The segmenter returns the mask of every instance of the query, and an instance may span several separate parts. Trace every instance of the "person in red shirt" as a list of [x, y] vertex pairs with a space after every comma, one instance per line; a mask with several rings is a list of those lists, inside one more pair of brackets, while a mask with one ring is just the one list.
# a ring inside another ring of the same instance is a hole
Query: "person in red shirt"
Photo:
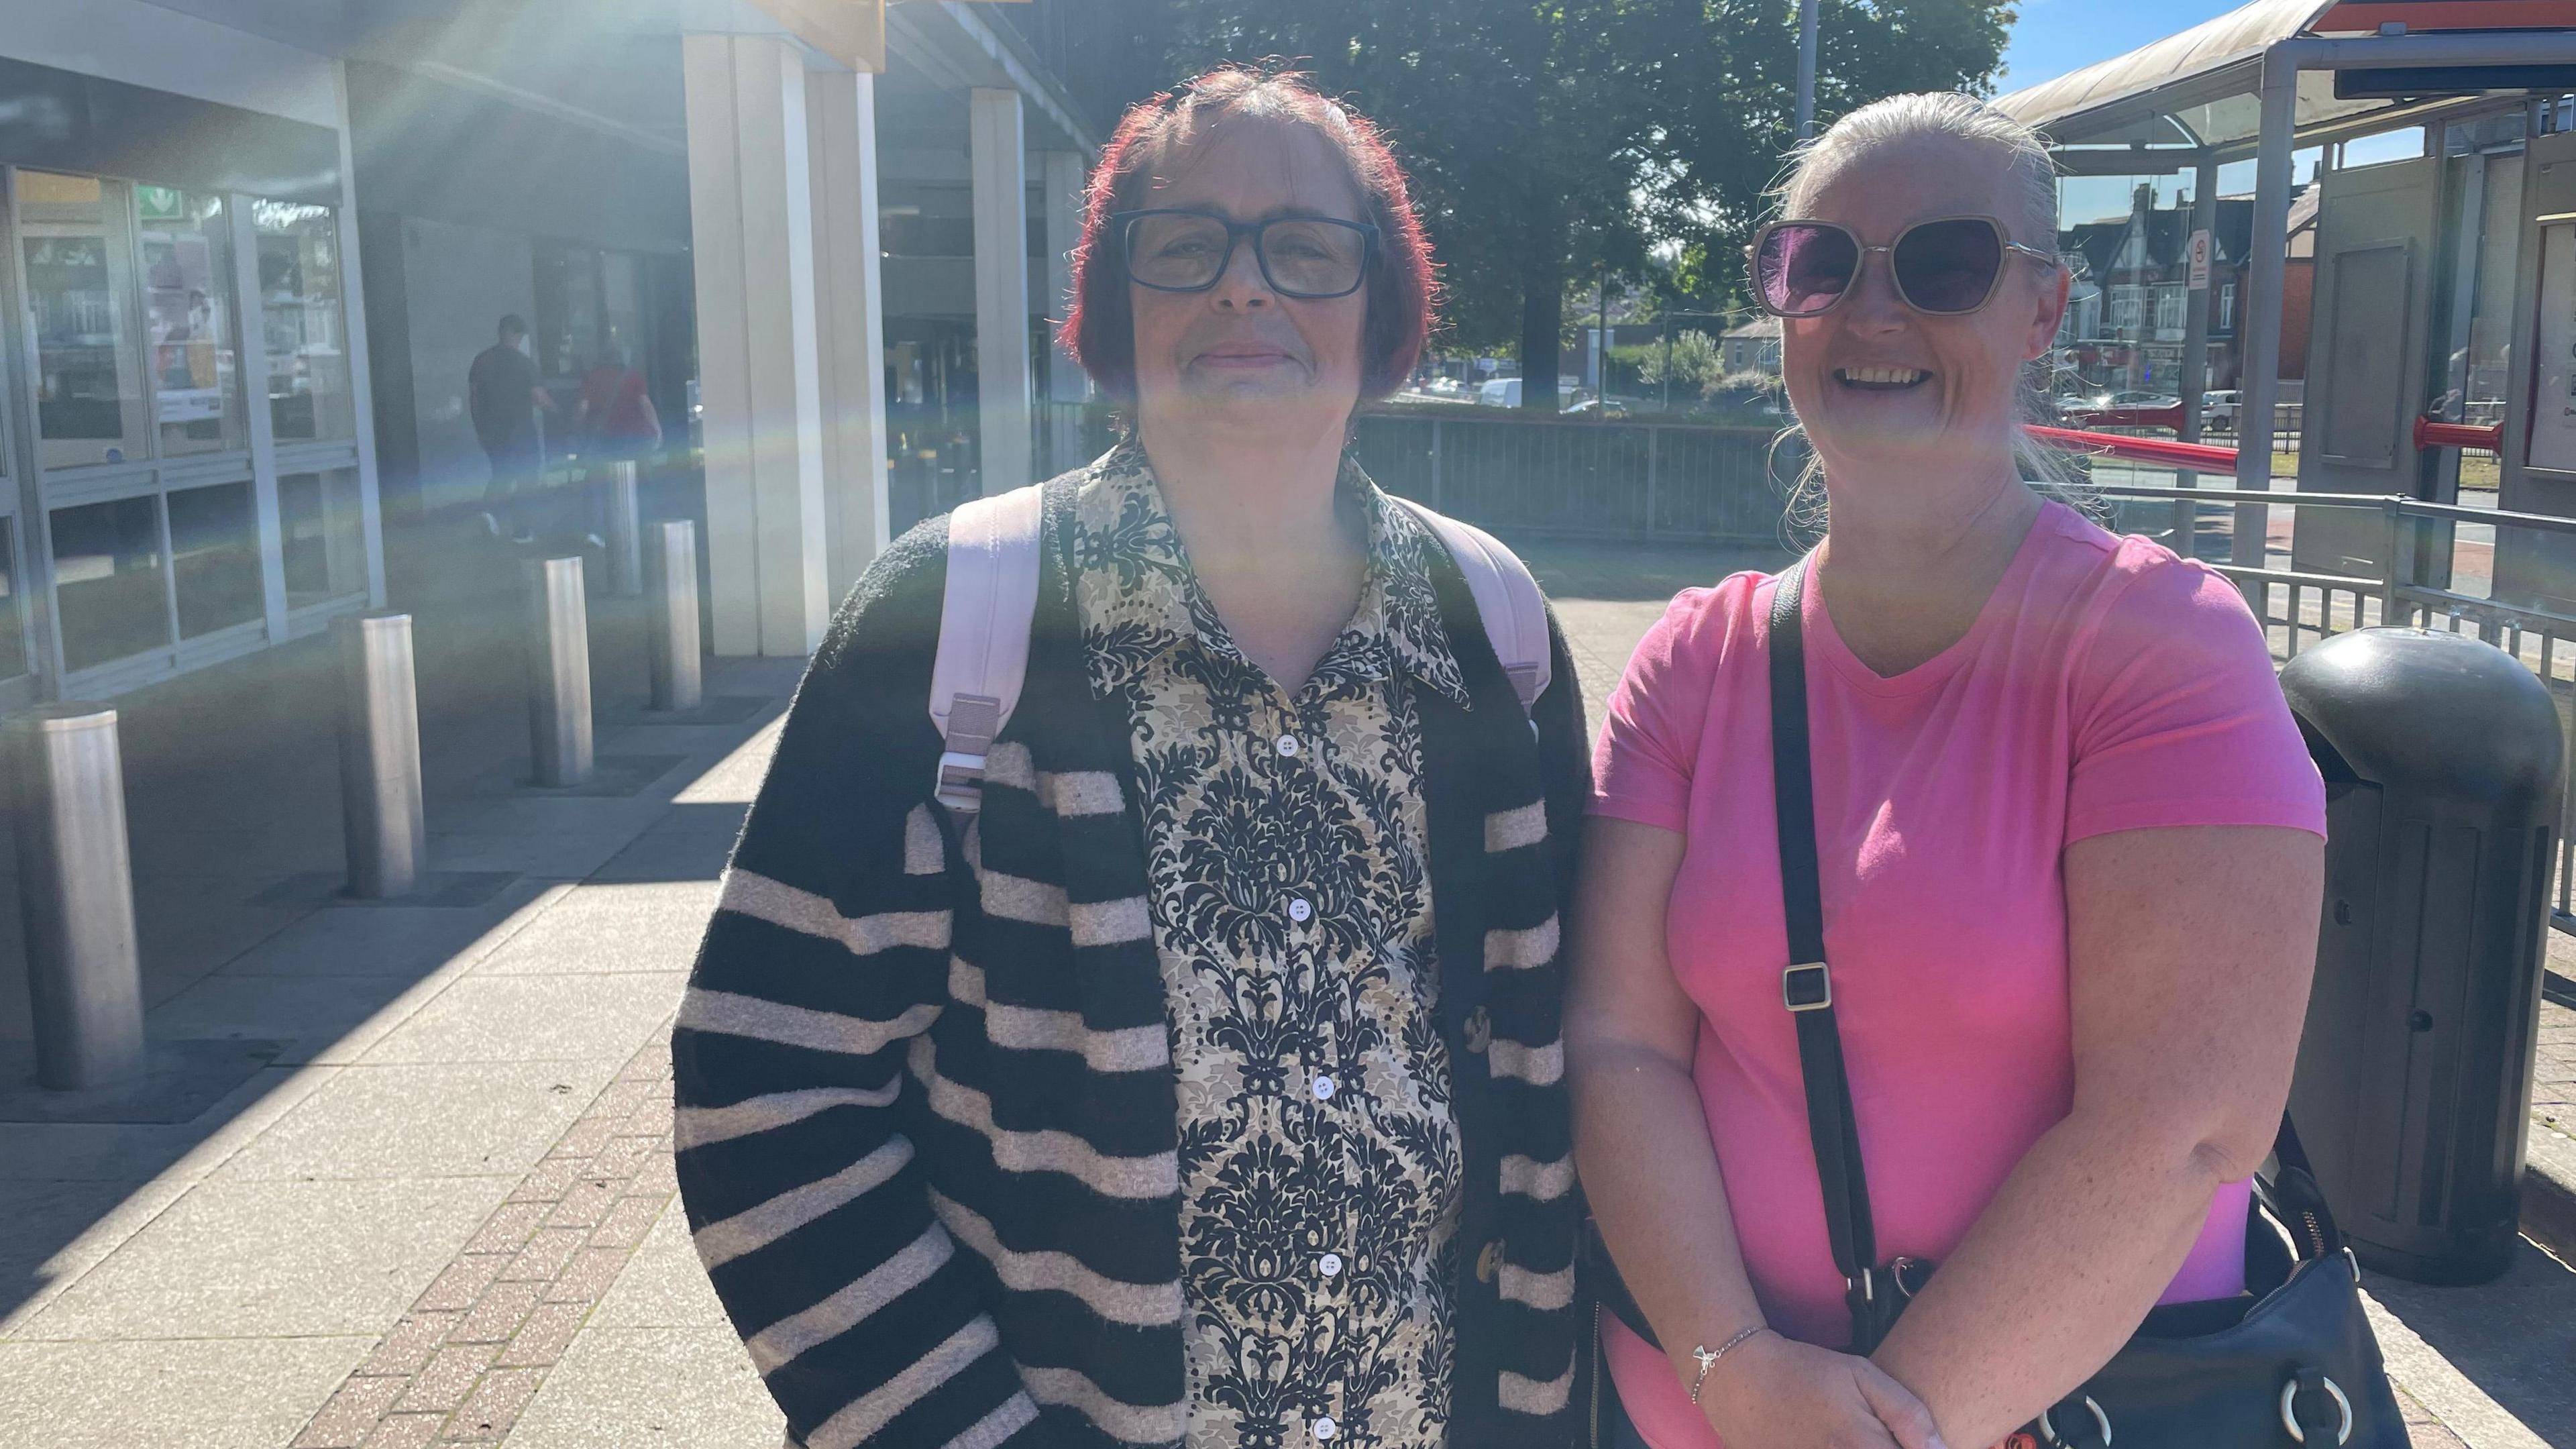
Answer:
[[660, 419], [648, 394], [646, 377], [632, 365], [631, 348], [611, 347], [584, 376], [575, 415], [575, 431], [584, 456], [604, 460], [637, 460], [659, 450], [663, 437]]

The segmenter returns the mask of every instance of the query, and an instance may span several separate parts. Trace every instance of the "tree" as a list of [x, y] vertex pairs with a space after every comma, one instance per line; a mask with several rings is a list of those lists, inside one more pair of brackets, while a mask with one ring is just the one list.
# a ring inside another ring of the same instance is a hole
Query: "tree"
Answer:
[[[1795, 138], [1796, 5], [1785, 0], [1706, 0], [1703, 33], [1686, 83], [1671, 88], [1661, 124], [1653, 189], [1641, 200], [1652, 234], [1681, 246], [1678, 283], [1700, 305], [1719, 311], [1743, 299], [1741, 250], [1768, 209]], [[1824, 0], [1820, 7], [1817, 111], [1820, 130], [1835, 118], [1881, 96], [1931, 89], [1989, 94], [2015, 10], [2002, 0]]]
[[[1738, 290], [1736, 254], [1762, 208], [1762, 192], [1790, 141], [1795, 67], [1795, 0], [1189, 0], [1160, 12], [1174, 81], [1221, 62], [1285, 58], [1379, 123], [1399, 148], [1445, 272], [1447, 342], [1483, 350], [1517, 339], [1526, 409], [1555, 412], [1568, 283], [1608, 269], [1625, 279], [1646, 279], [1648, 250], [1659, 242], [1678, 245], [1681, 266], [1658, 271], [1703, 306], [1719, 307]], [[1872, 97], [1906, 89], [1982, 89], [1990, 84], [2012, 12], [2004, 0], [1826, 0], [1820, 27], [1819, 115], [1827, 119]]]

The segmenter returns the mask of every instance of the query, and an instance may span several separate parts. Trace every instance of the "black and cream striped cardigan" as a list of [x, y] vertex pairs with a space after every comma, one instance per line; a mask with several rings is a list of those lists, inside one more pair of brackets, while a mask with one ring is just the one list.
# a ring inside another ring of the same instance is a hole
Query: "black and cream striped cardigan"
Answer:
[[[673, 1034], [679, 1183], [701, 1260], [796, 1438], [812, 1449], [1176, 1445], [1186, 1429], [1174, 1075], [1148, 905], [1146, 856], [1123, 707], [1091, 694], [1070, 589], [1068, 480], [1048, 486], [1042, 586], [1023, 700], [991, 754], [982, 815], [961, 856], [927, 799], [940, 746], [925, 709], [945, 574], [945, 519], [917, 527], [877, 562], [841, 610], [801, 685], [729, 868]], [[1591, 1321], [1573, 1285], [1580, 1217], [1562, 1072], [1560, 926], [1587, 769], [1579, 689], [1561, 638], [1533, 731], [1486, 639], [1462, 576], [1437, 557], [1434, 587], [1474, 708], [1418, 691], [1438, 953], [1483, 971], [1444, 970], [1441, 1007], [1467, 1164], [1450, 1443], [1457, 1449], [1561, 1449], [1575, 1442], [1589, 1393]]]

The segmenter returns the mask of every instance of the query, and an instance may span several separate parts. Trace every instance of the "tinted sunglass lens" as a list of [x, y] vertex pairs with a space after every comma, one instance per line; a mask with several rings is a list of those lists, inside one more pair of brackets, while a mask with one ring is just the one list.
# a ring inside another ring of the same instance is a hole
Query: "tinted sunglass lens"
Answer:
[[1991, 293], [2004, 256], [2002, 239], [1994, 225], [1980, 219], [1954, 219], [1923, 224], [1908, 231], [1898, 242], [1891, 257], [1897, 283], [1908, 302], [1921, 311], [1933, 313], [1964, 313], [1980, 307]]
[[1837, 300], [1852, 284], [1860, 254], [1851, 236], [1835, 227], [1801, 224], [1776, 226], [1765, 234], [1753, 262], [1758, 296], [1768, 308], [1783, 315], [1802, 316], [1820, 312]]

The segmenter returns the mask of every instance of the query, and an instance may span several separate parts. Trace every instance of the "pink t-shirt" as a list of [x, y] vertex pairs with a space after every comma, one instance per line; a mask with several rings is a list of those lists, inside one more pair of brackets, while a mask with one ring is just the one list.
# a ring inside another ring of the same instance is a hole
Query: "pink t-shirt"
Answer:
[[[2324, 833], [2323, 789], [2277, 685], [2265, 642], [2240, 595], [2215, 572], [2143, 539], [2114, 537], [2062, 504], [2048, 504], [1965, 637], [1926, 663], [1891, 678], [1872, 673], [1840, 640], [1813, 585], [1803, 598], [1808, 702], [1826, 943], [1882, 1257], [1948, 1257], [2028, 1147], [2070, 1109], [2073, 1076], [2062, 852], [2070, 842], [2116, 831], [2185, 824], [2282, 826]], [[1694, 1068], [1748, 1273], [1771, 1324], [1795, 1338], [1839, 1348], [1850, 1332], [1824, 1226], [1793, 1030], [1780, 996], [1785, 944], [1771, 787], [1766, 640], [1773, 581], [1743, 573], [1683, 592], [1644, 638], [1609, 703], [1591, 811], [1687, 835], [1666, 921], [1671, 967], [1701, 1013]], [[1624, 1403], [1654, 1449], [1708, 1449], [1717, 1442], [1662, 1355], [1611, 1321], [1606, 1351]], [[2247, 1184], [2223, 1188], [2167, 1302], [2241, 1292]]]

